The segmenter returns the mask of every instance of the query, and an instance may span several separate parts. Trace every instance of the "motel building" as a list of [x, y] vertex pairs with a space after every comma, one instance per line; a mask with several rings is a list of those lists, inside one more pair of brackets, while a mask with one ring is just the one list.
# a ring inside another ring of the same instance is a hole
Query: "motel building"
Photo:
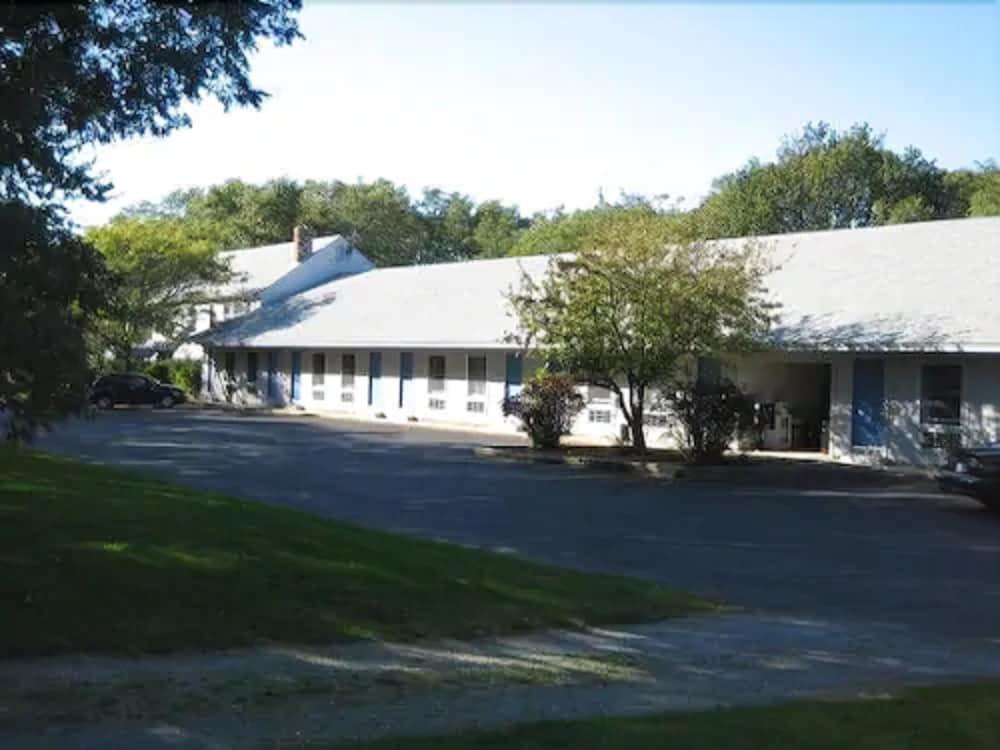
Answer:
[[[757, 238], [775, 267], [766, 280], [768, 296], [780, 306], [768, 347], [760, 353], [692, 364], [692, 376], [731, 379], [754, 397], [765, 414], [764, 450], [813, 452], [841, 462], [935, 464], [956, 441], [969, 445], [1000, 441], [1000, 218], [973, 218]], [[517, 324], [507, 298], [526, 274], [537, 279], [547, 272], [550, 257], [538, 256], [362, 270], [289, 296], [282, 295], [195, 337], [205, 349], [205, 398], [241, 404], [299, 407], [310, 411], [392, 421], [451, 424], [495, 431], [515, 431], [518, 422], [503, 416], [501, 404], [539, 366], [509, 342]], [[608, 390], [581, 385], [587, 403], [573, 427], [573, 435], [599, 442], [620, 440], [624, 422]], [[677, 433], [669, 412], [646, 415], [649, 445], [670, 447]]]

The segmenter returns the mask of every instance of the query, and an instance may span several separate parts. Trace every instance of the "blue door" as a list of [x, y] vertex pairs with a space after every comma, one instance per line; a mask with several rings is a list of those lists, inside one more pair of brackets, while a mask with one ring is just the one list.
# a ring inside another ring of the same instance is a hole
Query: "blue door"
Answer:
[[505, 383], [505, 399], [517, 395], [521, 391], [523, 376], [523, 357], [518, 353], [508, 353], [506, 356]]
[[267, 396], [270, 401], [275, 401], [277, 397], [277, 352], [272, 350], [268, 352], [267, 375]]
[[368, 406], [374, 406], [379, 400], [379, 386], [382, 373], [382, 363], [381, 352], [370, 352], [369, 357], [368, 399]]
[[852, 445], [861, 447], [878, 446], [884, 445], [885, 420], [884, 413], [884, 362], [880, 359], [856, 359], [854, 363], [853, 382], [852, 427]]
[[300, 399], [301, 395], [301, 352], [293, 350], [292, 355], [291, 399], [292, 401], [296, 401]]
[[400, 352], [400, 365], [399, 398], [398, 405], [400, 409], [405, 408], [408, 404], [410, 392], [411, 392], [414, 367], [414, 357], [412, 352]]

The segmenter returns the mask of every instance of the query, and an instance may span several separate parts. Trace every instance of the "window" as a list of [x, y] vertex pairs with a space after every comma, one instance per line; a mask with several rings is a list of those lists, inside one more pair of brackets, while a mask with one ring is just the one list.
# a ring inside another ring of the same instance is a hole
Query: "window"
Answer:
[[593, 385], [587, 385], [587, 394], [588, 402], [598, 404], [610, 403], [611, 394], [609, 388]]
[[342, 354], [341, 379], [341, 384], [344, 389], [353, 389], [355, 376], [356, 362], [355, 354]]
[[256, 384], [258, 373], [258, 356], [257, 352], [247, 352], [246, 379], [248, 384]]
[[466, 406], [467, 412], [481, 414], [485, 413], [485, 403], [482, 401], [468, 401]]
[[446, 370], [445, 356], [429, 356], [428, 365], [428, 390], [431, 392], [445, 392]]
[[354, 394], [350, 391], [343, 391], [341, 394], [341, 403], [353, 403], [354, 399]]
[[231, 379], [235, 376], [236, 359], [235, 352], [230, 351], [225, 353], [224, 358], [224, 370], [227, 377]]
[[312, 356], [312, 382], [314, 386], [320, 385], [324, 385], [325, 381], [325, 377], [326, 363], [325, 354], [321, 353], [314, 353]]
[[721, 381], [722, 372], [721, 363], [719, 359], [712, 357], [698, 357], [697, 362], [697, 384], [701, 386], [718, 386]]
[[322, 390], [312, 390], [312, 399], [315, 401], [323, 401], [325, 398], [325, 392]]
[[436, 398], [429, 398], [428, 405], [429, 409], [434, 410], [445, 410], [446, 403], [444, 399]]
[[643, 417], [643, 421], [646, 426], [656, 428], [665, 428], [668, 424], [668, 416], [663, 413], [645, 413]]
[[608, 410], [602, 410], [588, 410], [588, 421], [592, 423], [611, 424], [611, 412]]
[[485, 356], [469, 356], [467, 362], [467, 392], [469, 396], [485, 396], [486, 392], [487, 378], [487, 361]]
[[926, 365], [922, 368], [921, 391], [921, 421], [925, 423], [952, 424], [961, 424], [961, 391], [962, 369], [957, 365]]

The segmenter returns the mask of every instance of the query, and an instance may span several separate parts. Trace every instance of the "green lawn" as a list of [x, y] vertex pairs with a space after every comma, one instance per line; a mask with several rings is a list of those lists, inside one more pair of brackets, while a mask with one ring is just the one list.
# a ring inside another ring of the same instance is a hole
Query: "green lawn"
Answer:
[[533, 724], [502, 731], [474, 732], [445, 737], [393, 740], [335, 746], [340, 750], [432, 750], [599, 750], [996, 750], [1000, 745], [1000, 685], [985, 685], [922, 689], [903, 692], [895, 698], [846, 701], [800, 701], [764, 707], [717, 710], [698, 713], [664, 714], [646, 718], [629, 718]]
[[3, 446], [0, 459], [0, 657], [79, 651], [135, 653], [190, 648], [232, 647], [270, 641], [313, 642], [355, 638], [404, 639], [427, 636], [466, 637], [547, 626], [641, 621], [669, 617], [713, 606], [691, 596], [637, 580], [583, 574], [457, 547], [372, 531], [266, 505], [188, 489], [109, 468], [86, 465]]

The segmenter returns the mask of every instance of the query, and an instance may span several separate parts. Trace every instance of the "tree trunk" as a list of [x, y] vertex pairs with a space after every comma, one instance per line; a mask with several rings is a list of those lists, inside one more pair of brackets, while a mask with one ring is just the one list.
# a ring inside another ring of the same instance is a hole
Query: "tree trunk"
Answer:
[[631, 437], [633, 450], [640, 455], [645, 455], [647, 449], [643, 427], [643, 405], [644, 387], [635, 385], [633, 380], [629, 377], [629, 403], [626, 404], [623, 392], [617, 388], [615, 390], [621, 410], [628, 426]]
[[636, 453], [640, 455], [646, 455], [647, 449], [643, 427], [643, 417], [642, 419], [641, 408], [639, 414], [633, 413], [632, 418], [629, 423], [630, 429], [632, 436], [633, 448]]

